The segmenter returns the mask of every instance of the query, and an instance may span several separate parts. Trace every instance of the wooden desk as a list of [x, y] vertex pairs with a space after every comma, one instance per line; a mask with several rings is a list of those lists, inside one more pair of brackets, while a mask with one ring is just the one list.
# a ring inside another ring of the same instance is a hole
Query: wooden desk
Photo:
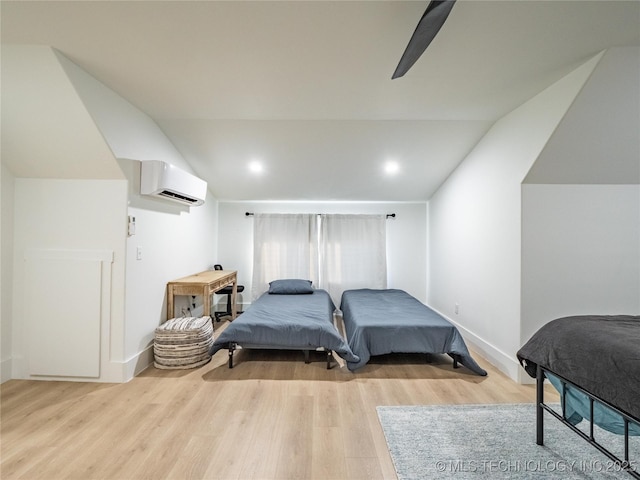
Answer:
[[203, 298], [203, 316], [211, 316], [211, 295], [225, 287], [231, 285], [233, 287], [231, 296], [232, 308], [232, 320], [236, 318], [237, 310], [236, 306], [237, 284], [237, 272], [226, 270], [209, 270], [171, 281], [167, 283], [167, 320], [175, 317], [174, 304], [174, 295], [201, 295]]

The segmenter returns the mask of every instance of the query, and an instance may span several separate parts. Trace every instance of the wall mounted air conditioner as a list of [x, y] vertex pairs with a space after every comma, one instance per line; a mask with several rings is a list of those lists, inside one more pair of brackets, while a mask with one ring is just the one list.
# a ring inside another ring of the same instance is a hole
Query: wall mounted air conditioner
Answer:
[[141, 188], [140, 193], [143, 195], [157, 196], [192, 206], [202, 205], [205, 201], [207, 190], [207, 182], [177, 167], [163, 161], [153, 160], [146, 161], [141, 161]]

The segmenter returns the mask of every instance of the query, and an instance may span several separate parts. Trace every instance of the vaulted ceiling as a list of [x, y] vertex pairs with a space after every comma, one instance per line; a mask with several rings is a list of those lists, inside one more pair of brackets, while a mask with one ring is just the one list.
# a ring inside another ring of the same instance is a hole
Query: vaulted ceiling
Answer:
[[[427, 51], [404, 77], [391, 81], [391, 75], [426, 5], [427, 1], [30, 1], [0, 2], [2, 44], [48, 44], [150, 116], [158, 123], [198, 174], [208, 181], [213, 194], [221, 200], [354, 200], [411, 201], [427, 199], [496, 120], [605, 48], [640, 44], [640, 1], [458, 0], [445, 25]], [[399, 168], [395, 174], [385, 174], [384, 165], [394, 160]], [[261, 161], [262, 172], [249, 171], [252, 161]]]

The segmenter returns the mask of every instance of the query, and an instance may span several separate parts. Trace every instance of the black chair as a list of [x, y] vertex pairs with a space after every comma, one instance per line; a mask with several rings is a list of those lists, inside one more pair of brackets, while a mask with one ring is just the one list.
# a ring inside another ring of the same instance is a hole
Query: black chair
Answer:
[[[221, 295], [227, 295], [227, 305], [225, 311], [218, 311], [214, 312], [216, 322], [220, 322], [222, 317], [228, 316], [232, 316], [232, 300], [233, 286], [227, 286], [214, 293]], [[244, 289], [244, 285], [237, 285], [237, 293], [241, 293]], [[214, 265], [214, 270], [224, 270], [221, 264]], [[243, 312], [237, 312], [237, 314], [241, 314]]]

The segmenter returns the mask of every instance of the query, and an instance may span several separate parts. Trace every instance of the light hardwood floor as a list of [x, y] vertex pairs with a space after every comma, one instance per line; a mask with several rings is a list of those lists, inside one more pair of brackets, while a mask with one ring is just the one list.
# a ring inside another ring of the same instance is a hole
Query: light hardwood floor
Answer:
[[0, 477], [4, 480], [107, 479], [111, 480], [164, 479], [396, 479], [395, 472], [374, 407], [382, 405], [530, 403], [535, 401], [535, 386], [516, 384], [475, 354], [475, 358], [490, 374], [480, 378], [464, 368], [454, 370], [448, 356], [437, 356], [432, 364], [425, 364], [423, 355], [397, 355], [380, 357], [354, 374], [341, 364], [328, 371], [321, 355], [306, 365], [300, 352], [237, 351], [235, 368], [227, 369], [227, 351], [221, 351], [205, 366], [191, 370], [159, 370], [151, 367], [127, 384], [107, 384], [11, 380], [1, 385], [1, 452]]

